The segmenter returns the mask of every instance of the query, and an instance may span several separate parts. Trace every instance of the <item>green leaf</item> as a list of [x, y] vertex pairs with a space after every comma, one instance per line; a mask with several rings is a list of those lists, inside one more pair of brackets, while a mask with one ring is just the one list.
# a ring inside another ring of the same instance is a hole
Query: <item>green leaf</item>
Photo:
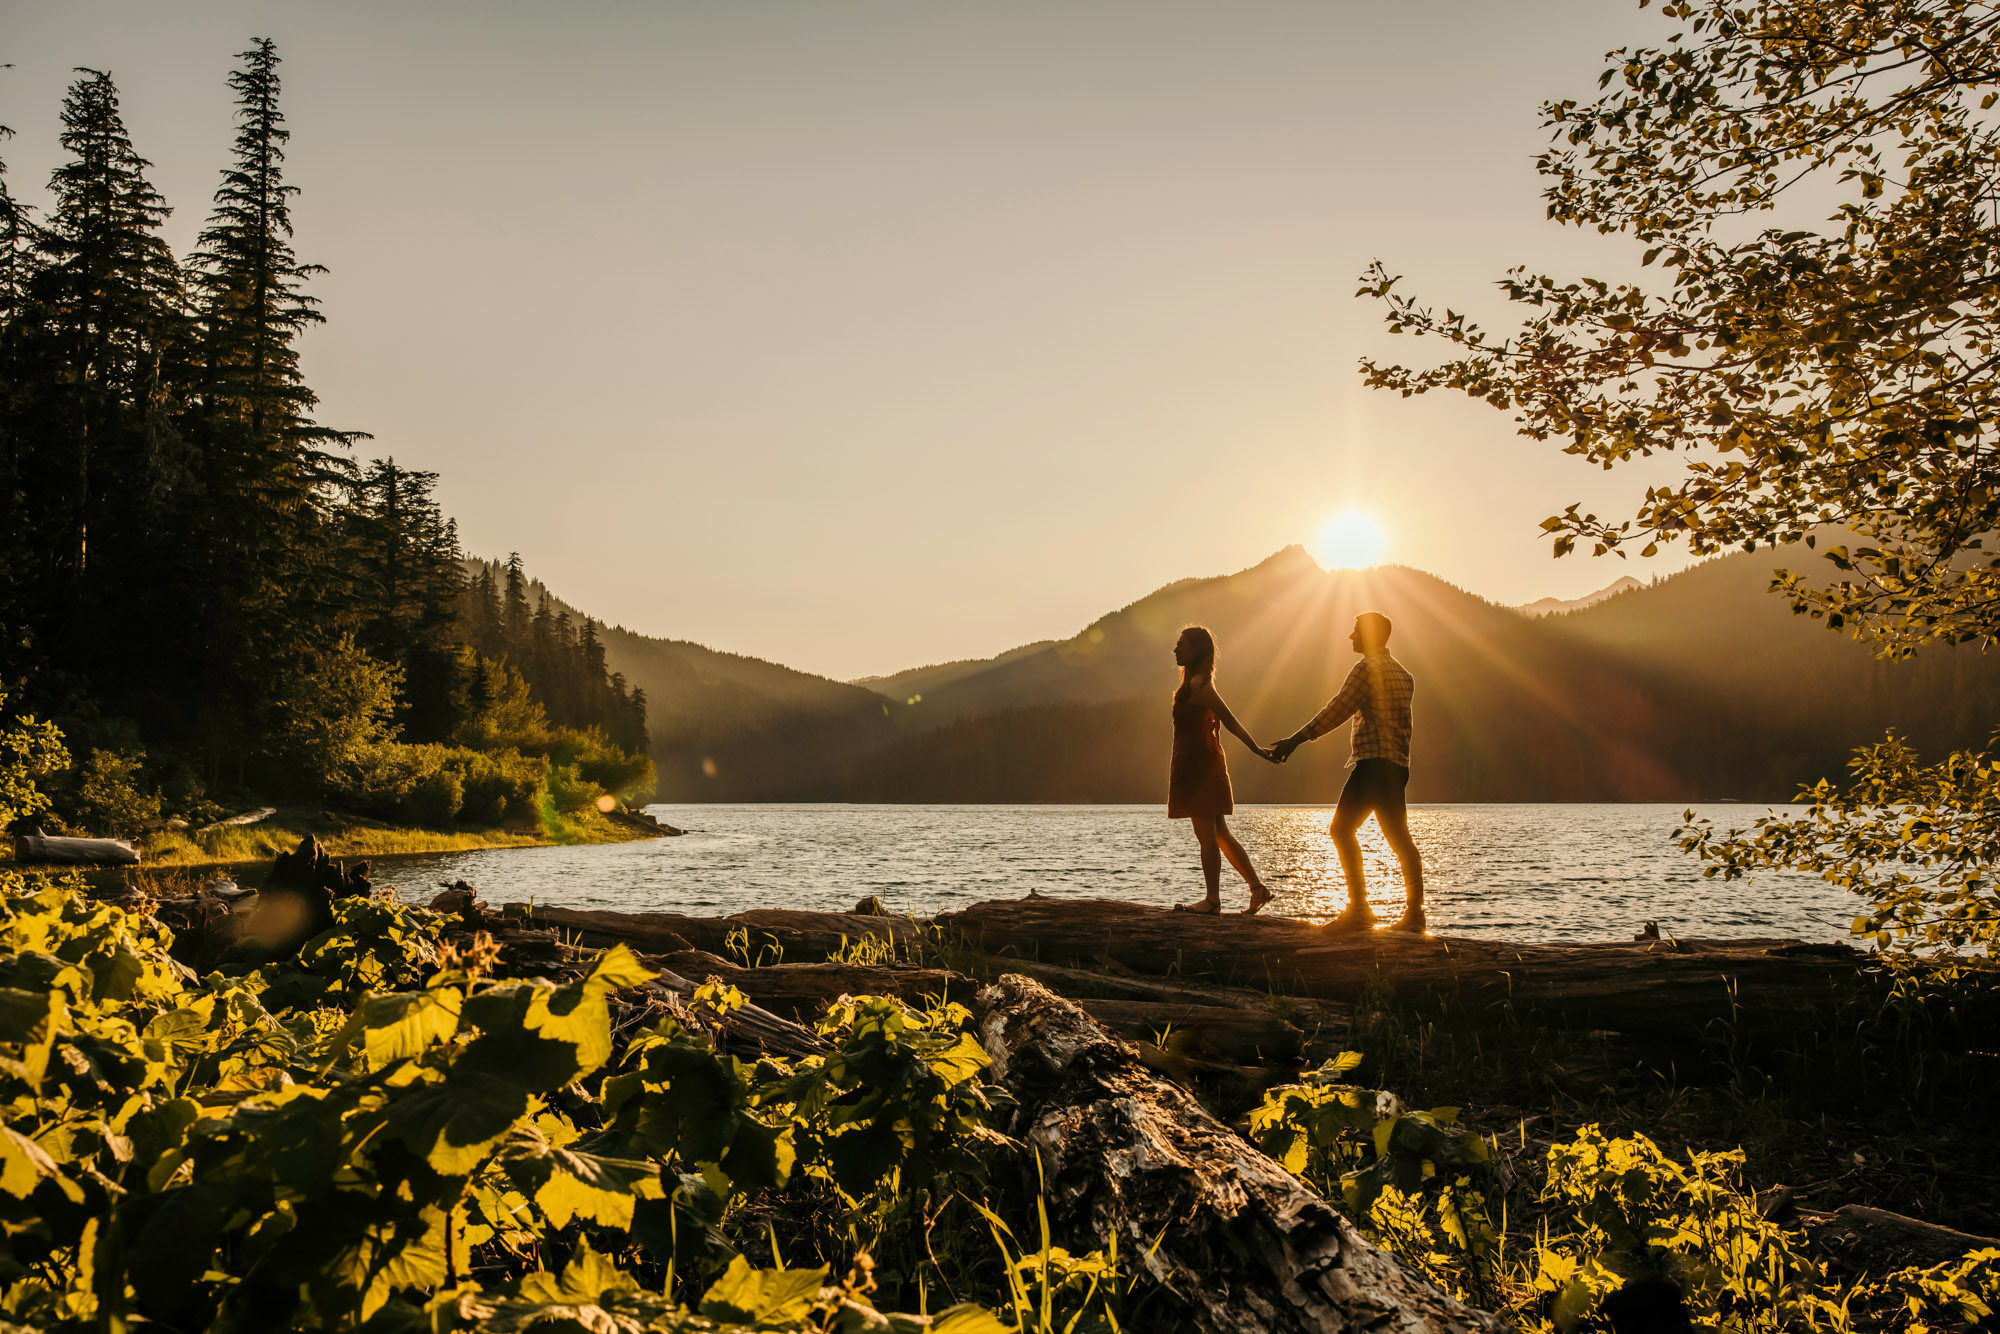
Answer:
[[662, 1196], [658, 1167], [651, 1163], [597, 1156], [554, 1146], [533, 1126], [516, 1126], [499, 1158], [514, 1188], [533, 1198], [553, 1226], [566, 1227], [576, 1216], [622, 1230], [630, 1226], [636, 1200]]
[[57, 1176], [56, 1165], [48, 1153], [32, 1140], [5, 1126], [0, 1126], [0, 1190], [17, 1198], [26, 1199], [43, 1178]]
[[743, 1257], [737, 1256], [704, 1297], [699, 1312], [709, 1319], [766, 1326], [801, 1322], [809, 1313], [829, 1270], [825, 1266], [814, 1269], [753, 1269]]

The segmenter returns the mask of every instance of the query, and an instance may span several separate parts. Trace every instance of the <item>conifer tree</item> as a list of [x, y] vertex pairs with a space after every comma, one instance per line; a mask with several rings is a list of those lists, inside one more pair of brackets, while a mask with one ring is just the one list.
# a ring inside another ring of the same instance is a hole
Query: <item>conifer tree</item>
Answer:
[[527, 597], [527, 582], [520, 554], [512, 551], [505, 564], [500, 627], [504, 651], [520, 662], [525, 662], [529, 648], [530, 620]]
[[398, 715], [407, 740], [433, 741], [447, 738], [460, 721], [467, 682], [462, 681], [456, 646], [461, 633], [457, 614], [464, 578], [455, 523], [444, 516], [434, 496], [437, 474], [400, 468], [392, 458], [371, 462], [349, 486], [349, 500], [340, 513], [346, 559], [340, 576], [356, 640], [375, 658], [402, 668], [404, 688]]
[[124, 125], [114, 84], [107, 73], [84, 69], [63, 104], [61, 145], [73, 156], [50, 177], [54, 204], [48, 223], [34, 235], [36, 263], [23, 302], [35, 387], [26, 434], [54, 520], [65, 528], [63, 540], [41, 544], [52, 566], [47, 573], [74, 598], [91, 563], [92, 530], [129, 545], [134, 529], [109, 521], [127, 498], [163, 482], [147, 449], [147, 417], [159, 409], [163, 367], [183, 329], [184, 301], [180, 270], [158, 230], [170, 211], [144, 175], [150, 164], [136, 153]]
[[261, 38], [240, 56], [244, 64], [228, 78], [238, 100], [235, 151], [190, 265], [200, 304], [199, 431], [205, 499], [196, 519], [208, 565], [190, 582], [201, 589], [209, 655], [204, 692], [214, 715], [211, 744], [227, 744], [228, 720], [257, 683], [279, 678], [278, 663], [288, 655], [310, 652], [330, 634], [324, 512], [348, 466], [336, 450], [363, 436], [320, 427], [310, 416], [317, 400], [299, 372], [297, 341], [321, 316], [304, 283], [322, 268], [300, 262], [292, 247], [291, 201], [298, 189], [284, 183], [283, 165], [290, 134], [279, 106], [278, 57], [272, 42]]

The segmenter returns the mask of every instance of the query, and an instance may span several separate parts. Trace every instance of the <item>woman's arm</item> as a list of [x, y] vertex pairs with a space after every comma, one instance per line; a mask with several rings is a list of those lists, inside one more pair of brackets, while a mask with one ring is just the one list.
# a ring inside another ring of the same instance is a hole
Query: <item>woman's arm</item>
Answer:
[[1251, 734], [1241, 725], [1215, 690], [1211, 680], [1203, 686], [1204, 702], [1222, 724], [1254, 753], [1269, 760], [1272, 753], [1259, 744]]

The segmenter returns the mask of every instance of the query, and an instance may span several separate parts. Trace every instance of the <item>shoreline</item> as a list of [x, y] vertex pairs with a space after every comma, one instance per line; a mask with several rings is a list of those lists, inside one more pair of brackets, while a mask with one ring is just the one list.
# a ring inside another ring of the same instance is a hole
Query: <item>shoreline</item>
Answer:
[[0, 857], [0, 868], [34, 874], [78, 870], [87, 876], [168, 874], [179, 875], [268, 865], [276, 855], [293, 850], [304, 838], [314, 838], [329, 856], [340, 860], [373, 862], [464, 852], [612, 844], [670, 837], [683, 832], [633, 811], [587, 812], [563, 821], [558, 834], [501, 827], [471, 830], [435, 830], [358, 820], [327, 819], [323, 813], [284, 812], [258, 824], [228, 827], [199, 834], [171, 831], [132, 839], [142, 858], [134, 865], [77, 865], [17, 862], [10, 854]]

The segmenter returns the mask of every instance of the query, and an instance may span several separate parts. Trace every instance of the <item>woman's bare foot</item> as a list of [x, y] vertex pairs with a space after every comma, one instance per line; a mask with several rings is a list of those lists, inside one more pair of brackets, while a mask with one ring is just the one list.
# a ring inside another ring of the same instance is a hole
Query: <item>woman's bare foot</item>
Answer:
[[1260, 883], [1250, 886], [1251, 894], [1251, 902], [1241, 915], [1255, 915], [1272, 900], [1273, 895], [1265, 886]]
[[1427, 920], [1423, 909], [1419, 906], [1409, 906], [1402, 918], [1387, 929], [1393, 931], [1419, 935], [1425, 934], [1427, 930]]
[[1220, 913], [1220, 904], [1219, 900], [1206, 899], [1197, 903], [1175, 905], [1175, 911], [1185, 912], [1208, 915], [1216, 915]]

